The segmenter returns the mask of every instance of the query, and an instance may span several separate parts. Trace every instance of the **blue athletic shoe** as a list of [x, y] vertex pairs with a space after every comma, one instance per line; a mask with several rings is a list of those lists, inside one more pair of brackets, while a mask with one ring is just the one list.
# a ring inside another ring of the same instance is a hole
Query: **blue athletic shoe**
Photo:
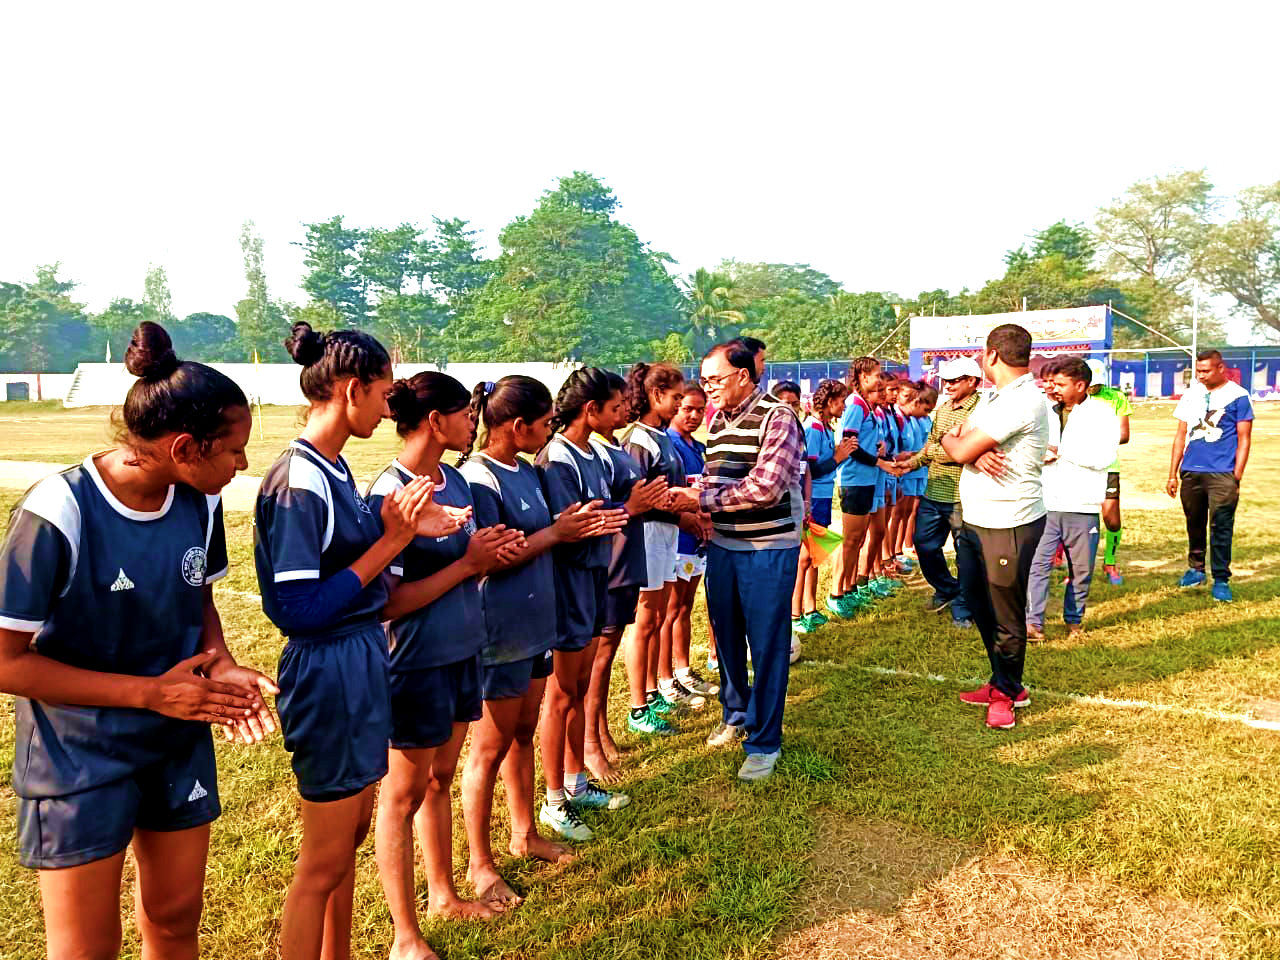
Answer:
[[1233, 602], [1233, 597], [1232, 592], [1227, 581], [1215, 581], [1212, 588], [1212, 596], [1215, 601], [1226, 603]]
[[1196, 587], [1204, 585], [1206, 581], [1206, 576], [1204, 570], [1188, 569], [1181, 578], [1179, 586], [1185, 588]]

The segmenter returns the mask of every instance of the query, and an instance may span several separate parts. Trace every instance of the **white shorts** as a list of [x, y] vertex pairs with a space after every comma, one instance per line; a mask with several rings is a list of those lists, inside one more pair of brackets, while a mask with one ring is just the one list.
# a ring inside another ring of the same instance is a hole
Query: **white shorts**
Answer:
[[677, 577], [683, 581], [691, 581], [705, 573], [707, 560], [705, 556], [685, 554], [677, 554]]
[[677, 578], [676, 566], [678, 537], [679, 529], [676, 525], [660, 521], [644, 523], [644, 538], [646, 555], [647, 583], [639, 589], [643, 592], [660, 590], [668, 583], [674, 582]]

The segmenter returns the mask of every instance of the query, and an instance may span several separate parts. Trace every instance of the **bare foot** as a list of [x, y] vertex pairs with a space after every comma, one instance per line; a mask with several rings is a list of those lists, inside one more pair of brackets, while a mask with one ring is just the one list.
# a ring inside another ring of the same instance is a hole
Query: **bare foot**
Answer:
[[467, 879], [476, 890], [477, 900], [486, 905], [496, 913], [504, 913], [519, 906], [524, 901], [496, 871], [491, 864], [479, 868], [469, 867], [467, 873]]
[[429, 903], [427, 913], [432, 916], [445, 917], [457, 919], [489, 919], [497, 915], [498, 910], [482, 900], [470, 901], [455, 898], [442, 903]]
[[584, 761], [592, 776], [597, 781], [603, 783], [616, 783], [621, 779], [621, 775], [613, 766], [610, 760], [598, 742], [589, 741], [584, 744]]
[[419, 939], [402, 944], [396, 941], [389, 953], [389, 960], [439, 960], [438, 956], [423, 939]]
[[614, 765], [619, 764], [622, 758], [621, 750], [606, 725], [601, 731], [600, 746], [606, 759], [609, 764]]
[[513, 836], [509, 848], [511, 855], [519, 857], [531, 857], [553, 863], [567, 863], [577, 858], [571, 848], [563, 844], [548, 840], [539, 835], [535, 830], [528, 837], [521, 839]]

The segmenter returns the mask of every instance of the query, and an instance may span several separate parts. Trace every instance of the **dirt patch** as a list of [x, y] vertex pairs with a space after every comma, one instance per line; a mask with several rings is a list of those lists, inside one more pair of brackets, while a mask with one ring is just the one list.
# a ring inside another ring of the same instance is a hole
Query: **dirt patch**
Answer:
[[1205, 960], [1229, 955], [1219, 922], [1210, 914], [1184, 901], [1143, 894], [1091, 875], [1060, 876], [1008, 857], [977, 853], [958, 844], [944, 843], [888, 824], [829, 821], [821, 830], [813, 864], [814, 887], [794, 929], [778, 946], [782, 960], [833, 960], [852, 957], [891, 960], [943, 957], [953, 960], [1059, 960], [1085, 958]]

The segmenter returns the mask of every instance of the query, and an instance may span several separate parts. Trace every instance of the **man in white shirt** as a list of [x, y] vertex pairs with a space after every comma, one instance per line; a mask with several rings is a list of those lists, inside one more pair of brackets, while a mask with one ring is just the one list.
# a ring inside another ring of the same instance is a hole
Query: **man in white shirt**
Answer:
[[963, 702], [987, 707], [986, 725], [1002, 730], [1015, 726], [1014, 709], [1031, 702], [1022, 681], [1026, 644], [1026, 593], [1031, 562], [1046, 524], [1041, 478], [1049, 431], [1049, 415], [1045, 400], [1029, 370], [1032, 339], [1027, 330], [1015, 324], [1003, 324], [989, 332], [983, 356], [984, 371], [996, 387], [982, 399], [966, 422], [942, 438], [942, 444], [952, 461], [965, 464], [959, 489], [963, 529], [957, 541], [957, 563], [967, 603], [984, 642], [992, 669], [990, 681], [977, 690], [960, 694]]
[[1072, 357], [1054, 361], [1048, 372], [1051, 392], [1058, 400], [1051, 415], [1049, 445], [1042, 476], [1047, 522], [1029, 574], [1026, 614], [1027, 639], [1044, 640], [1044, 621], [1054, 557], [1059, 548], [1066, 553], [1069, 579], [1064, 600], [1064, 620], [1072, 637], [1083, 631], [1083, 620], [1099, 542], [1099, 512], [1106, 497], [1108, 472], [1116, 458], [1120, 439], [1120, 421], [1109, 403], [1088, 395], [1093, 371], [1081, 358]]

